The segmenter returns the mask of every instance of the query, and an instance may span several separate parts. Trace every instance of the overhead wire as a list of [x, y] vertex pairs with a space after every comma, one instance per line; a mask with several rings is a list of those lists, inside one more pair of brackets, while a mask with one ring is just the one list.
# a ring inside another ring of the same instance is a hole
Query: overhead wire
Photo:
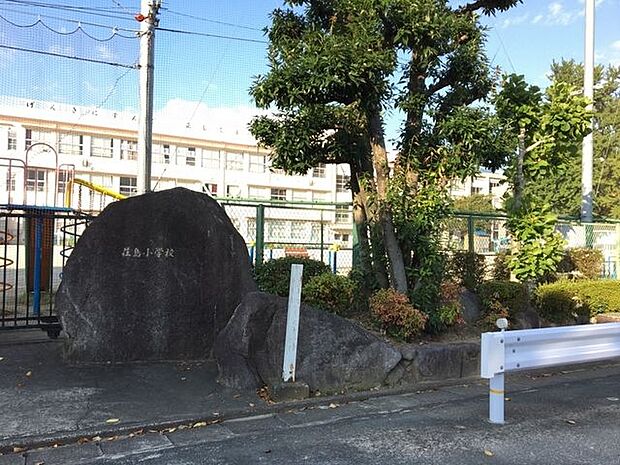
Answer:
[[194, 31], [189, 31], [176, 29], [157, 27], [156, 30], [166, 32], [198, 36], [216, 38], [226, 39], [244, 42], [265, 44], [269, 43], [267, 41], [263, 40], [254, 39], [234, 36], [206, 33]]
[[55, 29], [48, 25], [40, 19], [30, 24], [19, 24], [12, 21], [1, 15], [0, 14], [0, 19], [10, 24], [15, 27], [20, 28], [32, 28], [40, 25], [43, 27], [56, 34], [66, 36], [75, 34], [80, 32], [93, 40], [100, 42], [106, 42], [111, 40], [116, 37], [120, 37], [130, 39], [135, 39], [135, 36], [128, 36], [118, 33], [115, 28], [112, 28], [113, 32], [109, 37], [102, 39], [96, 37], [90, 34], [83, 29], [80, 24], [72, 31], [63, 32]]
[[237, 28], [262, 32], [263, 29], [254, 27], [248, 26], [217, 20], [201, 17], [190, 14], [183, 13], [168, 9], [164, 9], [167, 13], [178, 16], [193, 19], [199, 21]]
[[135, 20], [132, 16], [125, 14], [116, 14], [116, 12], [104, 9], [99, 9], [88, 7], [74, 7], [63, 5], [59, 5], [36, 2], [31, 2], [24, 0], [2, 0], [7, 4], [14, 6], [24, 6], [44, 8], [60, 11], [64, 11], [96, 16], [100, 18], [103, 17], [130, 21], [135, 22]]
[[59, 57], [80, 61], [92, 63], [104, 64], [112, 66], [127, 68], [132, 69], [137, 69], [139, 65], [135, 64], [131, 65], [120, 63], [103, 60], [80, 57], [59, 53], [54, 52], [31, 49], [0, 44], [0, 48], [9, 50], [27, 52], [37, 54], [50, 56]]
[[114, 29], [125, 32], [130, 32], [135, 34], [139, 33], [139, 30], [113, 25], [109, 25], [73, 19], [57, 16], [35, 13], [28, 11], [24, 11], [7, 8], [0, 8], [1, 10], [7, 12], [16, 13], [20, 15], [35, 17], [40, 18], [52, 19], [62, 21], [74, 24], [79, 24], [89, 26], [102, 28], [109, 29]]

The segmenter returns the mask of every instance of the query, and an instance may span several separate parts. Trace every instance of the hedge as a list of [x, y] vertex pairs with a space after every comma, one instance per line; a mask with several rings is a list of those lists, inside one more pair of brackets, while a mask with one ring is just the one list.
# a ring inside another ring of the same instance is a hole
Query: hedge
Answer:
[[507, 310], [509, 317], [513, 318], [519, 313], [526, 311], [529, 305], [527, 290], [524, 284], [518, 282], [506, 281], [486, 281], [479, 286], [478, 293], [485, 312], [488, 313], [496, 310], [498, 303]]
[[535, 298], [540, 316], [550, 322], [558, 324], [577, 323], [586, 323], [591, 318], [600, 313], [620, 312], [620, 281], [604, 280], [585, 280], [571, 281], [564, 280], [539, 286], [536, 291]]
[[307, 284], [312, 278], [321, 274], [330, 272], [329, 267], [323, 262], [307, 258], [289, 257], [283, 257], [276, 259], [270, 260], [256, 267], [255, 274], [256, 280], [260, 290], [281, 296], [288, 297], [290, 282], [290, 272], [292, 264], [303, 264], [302, 286]]

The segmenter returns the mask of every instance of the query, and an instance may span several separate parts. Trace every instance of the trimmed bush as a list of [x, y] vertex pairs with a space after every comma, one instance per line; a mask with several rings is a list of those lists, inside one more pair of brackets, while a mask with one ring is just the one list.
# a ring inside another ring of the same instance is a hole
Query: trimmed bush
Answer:
[[302, 294], [302, 298], [304, 302], [315, 307], [341, 315], [345, 315], [351, 312], [356, 287], [354, 282], [350, 279], [344, 276], [337, 275], [330, 273], [325, 273], [312, 277], [303, 287]]
[[558, 271], [564, 273], [575, 273], [579, 276], [588, 279], [595, 279], [600, 278], [602, 274], [604, 258], [602, 253], [599, 249], [583, 248], [573, 248], [567, 250], [562, 260], [558, 266]]
[[262, 291], [281, 296], [288, 297], [289, 289], [291, 264], [302, 264], [304, 267], [302, 281], [302, 285], [307, 284], [312, 278], [321, 274], [330, 272], [329, 267], [323, 262], [307, 258], [289, 257], [283, 257], [265, 262], [256, 268], [255, 273], [257, 284]]
[[486, 273], [486, 268], [485, 259], [483, 255], [465, 251], [456, 251], [451, 256], [448, 262], [447, 272], [451, 279], [455, 280], [459, 284], [471, 290], [476, 290], [483, 281]]
[[590, 318], [601, 313], [620, 312], [620, 281], [602, 280], [589, 280], [569, 281], [563, 280], [557, 282], [538, 286], [535, 295], [536, 303], [540, 316], [550, 322], [558, 324], [577, 323], [583, 323], [588, 322]]
[[509, 251], [504, 250], [497, 253], [493, 263], [492, 276], [494, 280], [499, 281], [506, 281], [510, 280], [510, 270], [508, 264], [511, 258]]
[[409, 340], [418, 335], [423, 331], [428, 317], [423, 313], [415, 308], [410, 302], [408, 297], [392, 289], [383, 289], [378, 291], [371, 297], [369, 302], [371, 310], [374, 316], [378, 318], [387, 334], [402, 340]]
[[499, 303], [503, 309], [507, 312], [509, 317], [513, 318], [519, 313], [526, 311], [529, 303], [526, 285], [518, 282], [504, 281], [486, 281], [479, 287], [478, 292], [480, 298], [484, 309], [485, 314], [492, 312], [500, 313], [499, 308], [495, 303]]

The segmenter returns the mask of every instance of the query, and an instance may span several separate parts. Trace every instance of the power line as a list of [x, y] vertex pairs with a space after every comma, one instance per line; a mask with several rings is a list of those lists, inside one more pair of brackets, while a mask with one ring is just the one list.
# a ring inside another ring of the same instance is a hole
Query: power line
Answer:
[[502, 48], [514, 73], [516, 73], [516, 70], [514, 65], [507, 50], [501, 37], [497, 30], [494, 30], [498, 38]]
[[211, 23], [221, 25], [243, 29], [248, 30], [258, 31], [262, 32], [262, 29], [254, 27], [242, 25], [237, 24], [223, 21], [210, 19], [189, 14], [178, 12], [173, 10], [165, 9], [166, 12], [175, 15], [179, 16], [193, 19], [199, 21]]
[[10, 50], [27, 52], [31, 53], [64, 58], [80, 61], [93, 63], [104, 64], [112, 66], [134, 69], [138, 69], [136, 64], [131, 65], [120, 63], [113, 62], [102, 60], [80, 57], [58, 53], [53, 52], [30, 49], [0, 44], [0, 48]]
[[2, 11], [4, 11], [32, 17], [51, 19], [72, 23], [108, 29], [114, 29], [120, 31], [126, 32], [130, 32], [136, 34], [139, 32], [137, 29], [133, 29], [112, 25], [108, 25], [79, 20], [71, 19], [58, 16], [48, 15], [24, 11], [7, 8], [1, 8]]
[[100, 42], [107, 42], [111, 40], [116, 37], [119, 37], [129, 39], [135, 39], [135, 36], [127, 36], [120, 34], [113, 28], [112, 34], [108, 37], [103, 39], [98, 38], [90, 34], [83, 29], [80, 24], [72, 31], [65, 32], [56, 30], [44, 22], [40, 19], [31, 24], [22, 25], [14, 22], [0, 15], [0, 19], [10, 24], [15, 27], [20, 28], [32, 28], [40, 25], [50, 31], [56, 34], [66, 36], [75, 34], [80, 32], [91, 39]]
[[205, 33], [193, 31], [189, 31], [174, 29], [157, 27], [156, 30], [166, 32], [177, 33], [181, 34], [199, 36], [215, 38], [228, 39], [237, 41], [254, 43], [267, 44], [268, 42], [263, 40], [253, 39], [233, 36], [229, 36], [216, 34]]
[[126, 20], [135, 22], [134, 18], [124, 14], [117, 14], [116, 12], [105, 9], [86, 7], [77, 7], [69, 5], [59, 5], [23, 0], [3, 0], [7, 4], [22, 7], [35, 7], [53, 9], [53, 10], [92, 15], [99, 17], [106, 17], [116, 19]]

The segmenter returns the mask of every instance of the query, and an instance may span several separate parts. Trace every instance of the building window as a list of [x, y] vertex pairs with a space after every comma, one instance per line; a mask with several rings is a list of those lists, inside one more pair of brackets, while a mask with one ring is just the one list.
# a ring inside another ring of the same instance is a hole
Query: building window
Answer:
[[350, 235], [349, 234], [339, 233], [334, 233], [334, 240], [336, 241], [343, 242], [348, 244], [349, 239]]
[[44, 170], [28, 169], [27, 172], [26, 186], [26, 190], [29, 191], [44, 192], [45, 188], [45, 179], [46, 175]]
[[107, 175], [91, 175], [90, 180], [93, 184], [110, 189], [113, 189], [114, 184], [114, 180], [113, 176]]
[[216, 150], [202, 150], [202, 166], [206, 168], [210, 168], [219, 169], [220, 167], [220, 152]]
[[61, 194], [65, 194], [67, 185], [67, 180], [68, 182], [69, 177], [68, 173], [64, 171], [60, 171], [59, 173], [58, 171], [57, 186], [57, 193]]
[[483, 189], [482, 187], [478, 187], [472, 186], [471, 189], [471, 195], [480, 194], [482, 193]]
[[267, 164], [267, 157], [264, 155], [250, 155], [250, 163], [249, 168], [250, 172], [261, 173], [265, 173]]
[[489, 186], [489, 194], [492, 194], [494, 189], [498, 188], [500, 185], [501, 184], [497, 181], [490, 181]]
[[7, 172], [6, 175], [6, 191], [9, 192], [9, 191], [14, 192], [16, 189], [16, 177], [15, 173], [11, 173]]
[[187, 150], [186, 159], [185, 161], [186, 165], [191, 166], [195, 166], [196, 164], [196, 148], [194, 147], [189, 147]]
[[336, 191], [340, 193], [341, 192], [347, 192], [349, 189], [350, 180], [350, 176], [344, 175], [337, 175], [336, 178]]
[[335, 216], [335, 221], [338, 223], [348, 223], [351, 221], [350, 216], [349, 207], [345, 205], [336, 205]]
[[255, 186], [249, 186], [248, 190], [248, 194], [249, 198], [256, 199], [265, 199], [269, 198], [269, 192], [268, 188], [259, 187]]
[[243, 153], [235, 152], [226, 152], [226, 169], [235, 170], [239, 171], [243, 170]]
[[72, 134], [66, 133], [64, 134], [60, 134], [59, 141], [59, 151], [61, 154], [72, 155], [83, 155], [83, 145], [84, 144], [83, 135], [77, 134]]
[[303, 202], [307, 201], [308, 199], [308, 192], [303, 190], [294, 189], [293, 191], [292, 189], [291, 197], [292, 201]]
[[205, 183], [204, 186], [204, 192], [205, 192], [213, 196], [217, 196], [218, 189], [218, 185], [214, 183]]
[[250, 240], [255, 240], [256, 236], [256, 222], [255, 218], [248, 218], [246, 221], [246, 237]]
[[56, 139], [55, 134], [49, 131], [43, 131], [30, 129], [26, 129], [25, 148], [26, 150], [32, 145], [36, 143], [46, 143], [53, 146], [55, 145]]
[[265, 220], [265, 223], [267, 235], [267, 241], [289, 240], [287, 232], [286, 223], [284, 220]]
[[323, 228], [321, 223], [312, 222], [311, 226], [311, 234], [310, 241], [313, 242], [320, 242], [323, 238], [321, 232]]
[[137, 195], [137, 177], [120, 177], [119, 192], [123, 195], [128, 196]]
[[325, 178], [326, 176], [326, 166], [324, 163], [320, 163], [312, 169], [312, 177], [317, 178]]
[[120, 155], [123, 160], [137, 160], [137, 141], [121, 140], [121, 150]]
[[8, 150], [16, 150], [17, 148], [17, 136], [16, 132], [14, 128], [10, 127], [8, 130]]
[[324, 202], [328, 201], [328, 194], [325, 192], [312, 191], [312, 201], [315, 202]]
[[286, 189], [276, 188], [271, 188], [271, 193], [270, 198], [273, 200], [286, 200]]
[[165, 165], [170, 163], [170, 152], [171, 152], [169, 144], [164, 144], [163, 147], [163, 155]]
[[113, 138], [107, 138], [91, 137], [91, 156], [95, 157], [99, 157], [110, 158], [113, 156]]
[[240, 197], [241, 193], [240, 187], [237, 185], [227, 185], [226, 188], [226, 196], [229, 197]]

